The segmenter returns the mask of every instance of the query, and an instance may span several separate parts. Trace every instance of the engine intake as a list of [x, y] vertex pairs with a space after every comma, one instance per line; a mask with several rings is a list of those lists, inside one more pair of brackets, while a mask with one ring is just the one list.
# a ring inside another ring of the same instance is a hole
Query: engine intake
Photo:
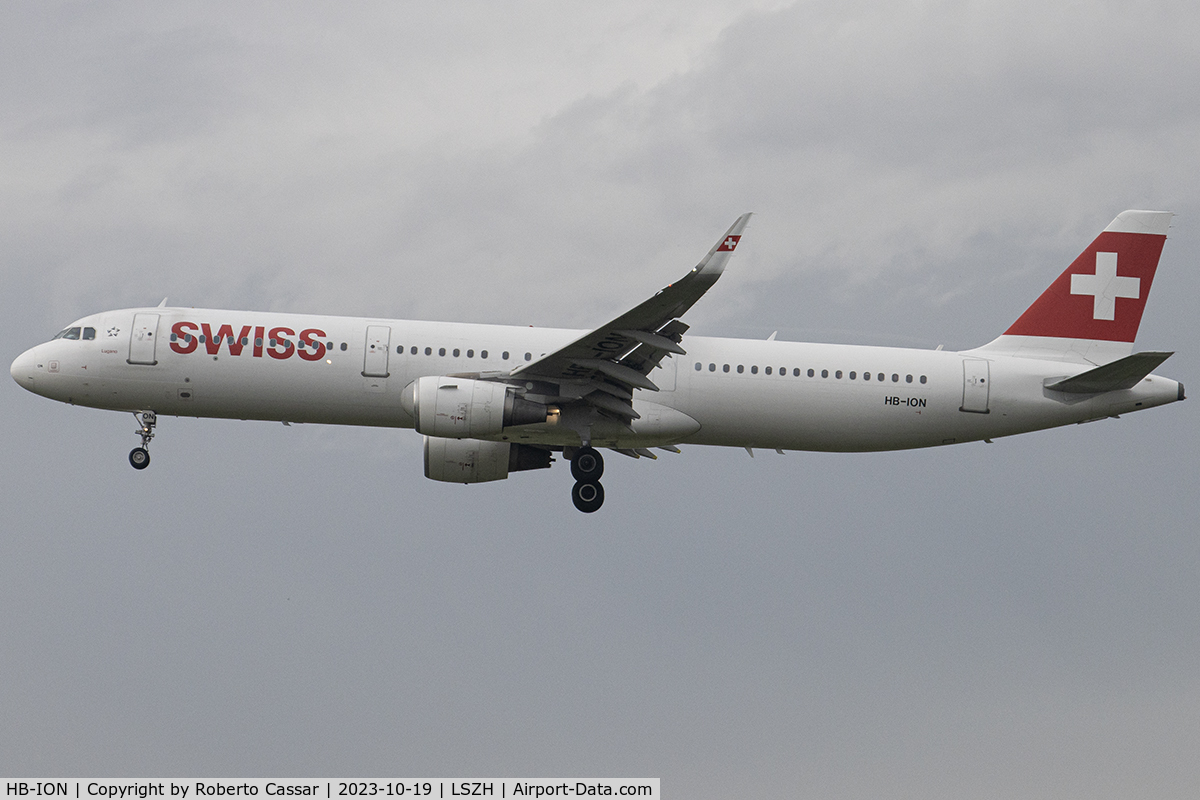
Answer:
[[547, 422], [550, 416], [548, 406], [519, 397], [512, 387], [496, 382], [445, 376], [426, 376], [416, 380], [403, 389], [401, 404], [414, 419], [416, 430], [424, 435], [454, 439], [495, 435], [509, 427]]

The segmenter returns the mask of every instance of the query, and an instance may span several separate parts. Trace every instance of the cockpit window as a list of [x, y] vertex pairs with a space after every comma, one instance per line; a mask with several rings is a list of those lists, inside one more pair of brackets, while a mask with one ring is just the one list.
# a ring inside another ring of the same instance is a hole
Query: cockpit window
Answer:
[[[81, 336], [81, 327], [72, 327], [63, 330], [54, 337], [54, 339], [61, 339], [78, 340]], [[94, 329], [93, 329], [93, 334], [92, 338], [94, 338]]]
[[83, 327], [83, 334], [82, 338], [85, 340], [94, 340], [96, 337], [96, 329], [93, 327]]

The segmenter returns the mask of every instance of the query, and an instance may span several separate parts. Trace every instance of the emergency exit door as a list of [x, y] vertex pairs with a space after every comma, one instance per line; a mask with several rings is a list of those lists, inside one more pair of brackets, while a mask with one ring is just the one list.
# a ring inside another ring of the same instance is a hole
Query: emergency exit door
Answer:
[[362, 373], [364, 377], [377, 377], [386, 378], [389, 374], [388, 366], [390, 339], [390, 327], [372, 325], [367, 328], [364, 357], [364, 365]]

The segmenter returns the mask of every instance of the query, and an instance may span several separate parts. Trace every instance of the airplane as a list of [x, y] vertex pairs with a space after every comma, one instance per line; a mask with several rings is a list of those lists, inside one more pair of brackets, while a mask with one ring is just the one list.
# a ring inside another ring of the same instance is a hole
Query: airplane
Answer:
[[467, 484], [505, 479], [513, 472], [549, 468], [557, 452], [571, 464], [573, 504], [584, 513], [596, 512], [604, 502], [602, 448], [640, 459], [693, 444], [776, 450], [859, 452], [921, 448], [977, 441], [1112, 417], [1185, 399], [1183, 384], [1151, 373], [1173, 352], [1133, 352], [1133, 345], [1170, 224], [1170, 212], [1130, 210], [1120, 213], [1004, 333], [980, 348], [957, 351], [757, 340], [692, 336], [682, 317], [719, 279], [752, 215], [742, 214], [692, 271], [619, 317], [591, 331], [173, 307], [165, 305], [102, 312], [82, 318], [14, 359], [10, 372], [16, 383], [31, 392], [69, 404], [134, 413], [142, 443], [128, 454], [134, 469], [145, 469], [159, 415], [412, 428], [423, 435], [426, 478]]

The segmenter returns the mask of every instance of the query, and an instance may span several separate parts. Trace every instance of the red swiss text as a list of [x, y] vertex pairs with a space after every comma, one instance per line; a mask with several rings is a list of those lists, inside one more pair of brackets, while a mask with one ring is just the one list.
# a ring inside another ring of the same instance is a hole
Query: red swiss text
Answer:
[[181, 321], [172, 326], [171, 350], [180, 354], [196, 353], [203, 343], [205, 353], [216, 356], [224, 349], [228, 355], [258, 357], [268, 356], [275, 359], [287, 359], [295, 355], [304, 360], [317, 361], [324, 357], [328, 347], [323, 340], [327, 335], [323, 330], [312, 328], [301, 330], [298, 335], [292, 328], [243, 325], [237, 330], [230, 324], [220, 325], [214, 332], [212, 324]]

